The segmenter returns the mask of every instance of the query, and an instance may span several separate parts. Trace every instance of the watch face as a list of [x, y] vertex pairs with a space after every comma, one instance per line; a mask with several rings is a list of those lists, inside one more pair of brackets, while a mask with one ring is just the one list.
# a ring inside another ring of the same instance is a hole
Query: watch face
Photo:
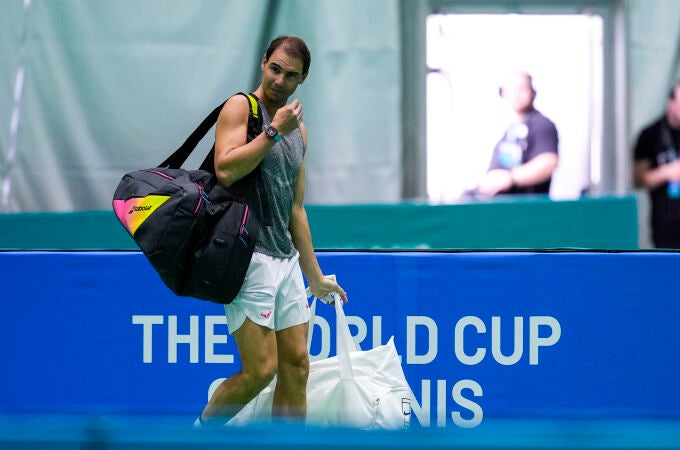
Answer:
[[264, 128], [265, 133], [270, 137], [275, 137], [278, 133], [278, 132], [275, 128], [270, 125], [266, 125]]

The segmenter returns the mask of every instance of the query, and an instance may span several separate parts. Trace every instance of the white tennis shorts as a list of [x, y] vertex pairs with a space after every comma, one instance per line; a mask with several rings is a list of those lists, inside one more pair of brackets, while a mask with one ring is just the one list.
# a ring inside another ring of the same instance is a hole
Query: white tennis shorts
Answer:
[[275, 257], [255, 252], [252, 257], [244, 282], [236, 298], [230, 303], [225, 305], [228, 329], [230, 334], [236, 331], [245, 321], [246, 317], [258, 324], [277, 331], [308, 322], [310, 318], [309, 302], [306, 296], [303, 277], [298, 261], [299, 255], [288, 258]]

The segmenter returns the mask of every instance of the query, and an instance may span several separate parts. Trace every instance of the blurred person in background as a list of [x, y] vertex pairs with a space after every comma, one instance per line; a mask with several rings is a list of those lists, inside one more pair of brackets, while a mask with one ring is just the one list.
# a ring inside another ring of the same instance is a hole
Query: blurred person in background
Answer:
[[490, 167], [476, 188], [474, 193], [490, 196], [501, 194], [549, 194], [552, 175], [558, 164], [558, 133], [554, 123], [534, 108], [535, 91], [531, 75], [523, 71], [516, 71], [507, 75], [499, 90], [499, 94], [507, 103], [514, 113], [514, 119], [509, 125], [500, 141], [494, 149]]
[[651, 201], [651, 225], [652, 237], [655, 247], [680, 249], [680, 162], [678, 158], [680, 150], [680, 80], [678, 80], [669, 92], [666, 104], [665, 114], [642, 130], [638, 137], [634, 150], [634, 179], [636, 187], [648, 189]]

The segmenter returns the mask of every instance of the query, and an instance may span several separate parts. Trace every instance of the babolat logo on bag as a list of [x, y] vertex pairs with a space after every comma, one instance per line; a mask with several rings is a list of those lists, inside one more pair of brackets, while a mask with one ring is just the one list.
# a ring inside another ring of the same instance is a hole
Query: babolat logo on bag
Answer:
[[114, 200], [113, 203], [114, 212], [120, 221], [130, 234], [134, 235], [139, 226], [159, 207], [165, 203], [171, 197], [168, 195], [150, 195], [140, 198], [134, 198], [126, 200]]
[[149, 211], [153, 209], [153, 207], [151, 206], [133, 206], [129, 213], [127, 214], [131, 214], [134, 212]]
[[[186, 140], [182, 146], [157, 167], [129, 172], [123, 176], [114, 194], [112, 205], [117, 218], [130, 234], [166, 285], [176, 294], [225, 304], [233, 301], [244, 281], [260, 227], [260, 218], [251, 212], [249, 204], [257, 199], [262, 206], [261, 216], [270, 214], [259, 167], [226, 190], [214, 176], [213, 149], [198, 170], [186, 170], [179, 168], [216, 121], [224, 103], [212, 111]], [[241, 94], [249, 98], [250, 112], [248, 119], [248, 142], [262, 131], [262, 122], [256, 97], [251, 94]]]

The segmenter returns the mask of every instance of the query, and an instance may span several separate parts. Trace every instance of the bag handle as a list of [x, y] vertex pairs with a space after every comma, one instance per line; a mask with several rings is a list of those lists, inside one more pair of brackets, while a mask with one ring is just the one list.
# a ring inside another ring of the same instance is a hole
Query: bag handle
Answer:
[[350, 351], [356, 351], [357, 349], [353, 339], [352, 339], [347, 320], [343, 308], [342, 301], [335, 301], [336, 321], [336, 349], [340, 365], [341, 379], [352, 379], [354, 378], [350, 355]]
[[312, 340], [315, 321], [317, 300], [316, 296], [314, 296], [312, 303], [310, 307], [310, 317], [308, 325], [307, 347], [308, 354], [311, 348], [311, 344]]
[[[336, 321], [336, 351], [339, 362], [341, 379], [354, 379], [350, 355], [350, 352], [361, 350], [354, 341], [349, 330], [349, 325], [345, 316], [342, 301], [335, 301]], [[317, 297], [314, 296], [310, 309], [311, 316], [309, 321], [308, 338], [307, 346], [309, 352], [311, 345], [316, 313]]]

